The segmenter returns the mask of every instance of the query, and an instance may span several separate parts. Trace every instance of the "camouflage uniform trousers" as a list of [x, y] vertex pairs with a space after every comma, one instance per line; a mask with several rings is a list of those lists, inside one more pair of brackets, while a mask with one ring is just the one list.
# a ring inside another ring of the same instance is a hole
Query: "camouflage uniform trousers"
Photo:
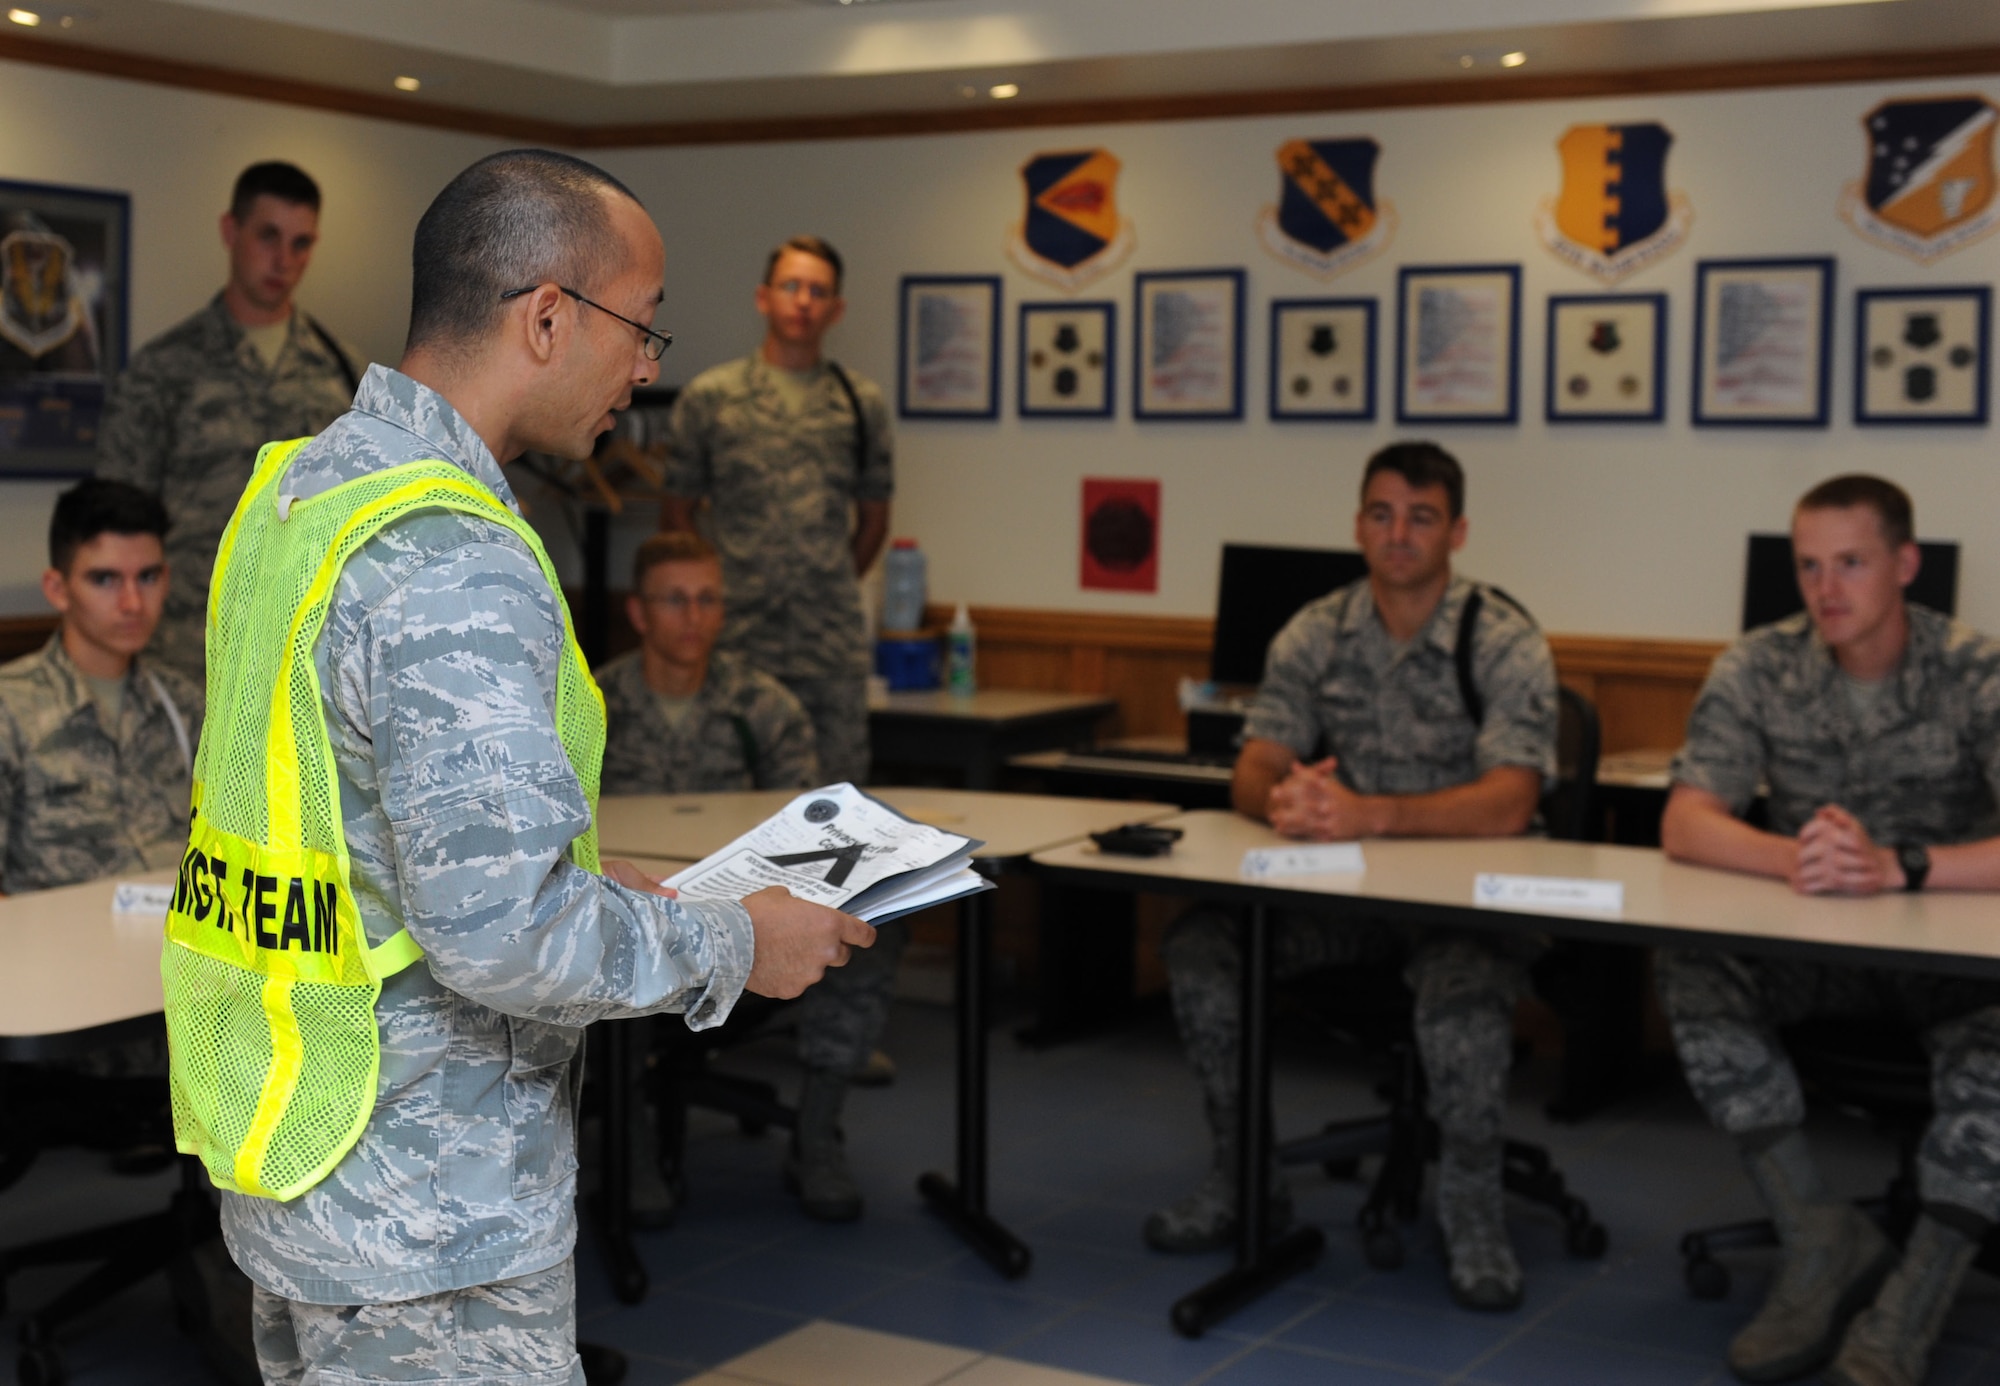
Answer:
[[871, 756], [865, 674], [857, 674], [851, 678], [799, 678], [780, 675], [780, 680], [804, 707], [813, 725], [820, 772], [825, 783], [850, 782], [858, 786], [867, 783]]
[[[1379, 921], [1277, 911], [1270, 916], [1272, 981], [1283, 981], [1323, 968], [1384, 961], [1407, 955], [1405, 977], [1415, 995], [1415, 1031], [1427, 1079], [1429, 1113], [1447, 1137], [1464, 1141], [1497, 1141], [1502, 1126], [1516, 1002], [1526, 985], [1528, 942], [1514, 937], [1405, 929]], [[1180, 917], [1168, 932], [1163, 947], [1175, 1013], [1183, 1043], [1213, 1111], [1234, 1110], [1237, 1101], [1240, 1045], [1241, 923], [1234, 913], [1203, 907]]]
[[831, 969], [802, 995], [795, 1007], [799, 1058], [808, 1068], [828, 1070], [849, 1078], [860, 1070], [880, 1043], [885, 1028], [896, 970], [908, 939], [907, 921], [898, 919], [878, 925], [873, 947], [852, 950], [847, 965]]
[[1988, 1221], [2000, 1220], [2000, 982], [1928, 974], [1895, 972], [1786, 959], [1751, 958], [1694, 950], [1661, 951], [1655, 965], [1658, 988], [1688, 1083], [1716, 1126], [1732, 1135], [1800, 1126], [1806, 1114], [1801, 1083], [1777, 1029], [1810, 1017], [1889, 1016], [1919, 1029], [1931, 1060], [1933, 1115], [1917, 1154], [1919, 1192], [1924, 1201], [1969, 1209]]
[[254, 1288], [252, 1334], [259, 1366], [267, 1386], [370, 1386], [374, 1383], [451, 1383], [462, 1386], [586, 1386], [576, 1349], [574, 1257], [540, 1271], [507, 1280], [388, 1304], [320, 1305], [287, 1300], [260, 1287]]

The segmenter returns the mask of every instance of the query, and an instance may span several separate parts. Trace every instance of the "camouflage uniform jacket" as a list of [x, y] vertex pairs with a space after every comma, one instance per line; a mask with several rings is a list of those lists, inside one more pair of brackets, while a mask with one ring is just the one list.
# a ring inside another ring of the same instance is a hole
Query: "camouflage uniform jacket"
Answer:
[[679, 725], [670, 724], [645, 679], [641, 651], [634, 651], [605, 665], [596, 674], [606, 700], [608, 731], [602, 791], [608, 794], [671, 793], [812, 787], [820, 781], [812, 725], [798, 699], [771, 677], [728, 654], [713, 654], [701, 689]]
[[1455, 652], [1460, 616], [1475, 584], [1455, 577], [1425, 624], [1399, 655], [1379, 617], [1366, 578], [1305, 606], [1273, 639], [1262, 682], [1246, 720], [1244, 736], [1280, 742], [1304, 760], [1334, 754], [1339, 779], [1358, 794], [1423, 794], [1474, 780], [1498, 766], [1535, 769], [1547, 783], [1556, 774], [1557, 702], [1553, 656], [1540, 630], [1515, 606], [1486, 589], [1473, 633], [1472, 680], [1485, 701], [1484, 720], [1476, 729], [1459, 686]]
[[2000, 834], [2000, 643], [1938, 613], [1910, 605], [1908, 646], [1888, 691], [1859, 725], [1834, 658], [1803, 612], [1745, 634], [1716, 660], [1691, 712], [1686, 741], [1673, 765], [1672, 779], [1715, 794], [1740, 816], [1763, 784], [1768, 786], [1769, 825], [1774, 832], [1794, 836], [1821, 806], [1835, 803], [1855, 816], [1877, 844], [1949, 844]]
[[792, 414], [760, 354], [703, 372], [685, 388], [674, 405], [664, 488], [673, 495], [710, 501], [701, 528], [721, 554], [729, 608], [720, 648], [738, 653], [782, 680], [865, 676], [869, 662], [860, 589], [853, 563], [851, 502], [889, 500], [893, 490], [890, 416], [879, 387], [853, 371], [848, 373], [867, 420], [868, 456], [856, 464], [857, 421], [837, 380], [823, 366], [802, 414]]
[[[575, 1239], [575, 1097], [582, 1026], [602, 1018], [683, 1009], [696, 1029], [720, 1022], [740, 995], [754, 952], [748, 917], [739, 903], [682, 904], [626, 889], [571, 864], [562, 853], [590, 822], [590, 809], [559, 738], [554, 716], [563, 614], [535, 559], [515, 536], [489, 521], [453, 512], [422, 511], [398, 519], [359, 548], [342, 568], [314, 655], [337, 773], [354, 896], [371, 946], [407, 927], [425, 957], [387, 980], [376, 1008], [382, 1052], [375, 1110], [357, 1144], [324, 1181], [290, 1203], [224, 1194], [223, 1227], [232, 1255], [257, 1284], [288, 1299], [327, 1304], [384, 1303], [525, 1275], [560, 1262]], [[462, 468], [511, 506], [512, 492], [482, 440], [441, 395], [378, 365], [365, 376], [353, 409], [297, 456], [284, 489], [305, 498], [404, 461], [435, 458]]]
[[191, 794], [190, 767], [173, 722], [152, 681], [155, 676], [180, 715], [190, 748], [199, 734], [203, 712], [203, 691], [176, 671], [135, 659], [127, 677], [118, 727], [106, 731], [99, 706], [66, 650], [59, 630], [41, 650], [0, 667], [0, 891], [10, 894], [69, 885], [115, 873], [172, 867], [185, 847]]
[[[257, 450], [266, 442], [315, 434], [348, 408], [354, 388], [340, 361], [310, 325], [304, 310], [295, 310], [275, 367], [268, 369], [218, 295], [207, 307], [143, 347], [113, 384], [100, 439], [97, 476], [131, 483], [161, 498], [171, 521], [165, 549], [173, 577], [160, 627], [152, 644], [157, 658], [201, 678], [206, 603], [219, 539], [251, 474]], [[348, 361], [358, 368], [361, 360], [348, 350]]]

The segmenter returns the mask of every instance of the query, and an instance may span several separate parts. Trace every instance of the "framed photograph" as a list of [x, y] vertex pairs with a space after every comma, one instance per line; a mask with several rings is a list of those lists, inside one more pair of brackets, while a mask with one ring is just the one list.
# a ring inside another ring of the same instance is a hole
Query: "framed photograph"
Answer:
[[1115, 351], [1115, 303], [1107, 302], [1023, 302], [1019, 308], [1018, 414], [1023, 417], [1110, 417], [1114, 411]]
[[1988, 420], [1990, 362], [1989, 337], [1991, 290], [1985, 286], [1930, 288], [1862, 289], [1857, 292], [1855, 411], [1856, 424], [1985, 424]]
[[1324, 420], [1371, 421], [1376, 417], [1377, 303], [1373, 298], [1276, 300], [1271, 304], [1270, 417], [1274, 420]]
[[124, 194], [58, 186], [0, 181], [0, 475], [57, 477], [91, 472], [108, 383], [125, 364], [128, 348], [130, 199]]
[[1242, 409], [1244, 272], [1240, 269], [1140, 273], [1135, 276], [1136, 332], [1134, 416], [1143, 419], [1186, 420], [1241, 419]]
[[1520, 268], [1518, 264], [1406, 267], [1399, 271], [1397, 421], [1405, 423], [1511, 424], [1517, 421], [1520, 317]]
[[1807, 258], [1699, 261], [1696, 266], [1692, 422], [1699, 426], [1825, 427], [1827, 423], [1834, 261], [1826, 256]]
[[1664, 419], [1667, 305], [1666, 294], [1551, 296], [1548, 302], [1544, 414], [1549, 422], [1660, 422]]
[[905, 418], [992, 420], [998, 416], [1001, 282], [996, 276], [905, 276], [901, 282], [898, 387], [898, 413]]

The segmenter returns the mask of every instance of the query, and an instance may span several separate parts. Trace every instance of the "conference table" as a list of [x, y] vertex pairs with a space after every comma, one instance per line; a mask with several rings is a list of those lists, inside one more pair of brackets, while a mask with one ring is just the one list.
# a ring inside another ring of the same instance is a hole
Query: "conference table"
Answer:
[[1372, 840], [1359, 844], [1361, 869], [1329, 870], [1301, 845], [1233, 812], [1202, 810], [1164, 819], [1184, 835], [1168, 855], [1152, 858], [1114, 856], [1085, 841], [1035, 853], [1030, 864], [1048, 881], [1178, 895], [1244, 907], [1238, 1237], [1233, 1267], [1174, 1303], [1170, 1318], [1179, 1331], [1193, 1337], [1312, 1263], [1324, 1247], [1323, 1233], [1308, 1225], [1274, 1239], [1267, 1228], [1270, 1135], [1262, 1119], [1270, 1094], [1269, 1008], [1270, 914], [1277, 909], [1356, 914], [1419, 926], [1542, 932], [1611, 942], [1863, 962], [1868, 966], [2000, 978], [2000, 895], [1985, 893], [1896, 893], [1858, 899], [1801, 896], [1780, 881], [1672, 862], [1657, 849], [1536, 839]]
[[[954, 982], [957, 1028], [955, 1178], [933, 1171], [919, 1177], [919, 1191], [929, 1207], [1000, 1273], [1011, 1279], [1027, 1273], [1033, 1259], [1030, 1249], [991, 1215], [987, 1205], [987, 978], [991, 941], [991, 891], [961, 901]], [[1175, 805], [1128, 800], [1100, 800], [946, 789], [889, 787], [866, 791], [911, 819], [983, 842], [972, 858], [975, 868], [990, 878], [1020, 868], [1033, 854], [1129, 823], [1157, 821], [1179, 812]], [[775, 790], [681, 795], [605, 796], [598, 805], [599, 852], [661, 872], [708, 856], [773, 814], [799, 791]], [[630, 1247], [624, 1202], [628, 1195], [626, 1081], [633, 1059], [621, 1025], [613, 1024], [609, 1065], [614, 1076], [607, 1093], [605, 1222], [617, 1293], [631, 1303], [645, 1294], [644, 1271]]]
[[993, 790], [1008, 759], [1019, 754], [1084, 746], [1092, 742], [1097, 724], [1117, 711], [1117, 701], [1106, 696], [1029, 690], [985, 689], [966, 695], [937, 690], [892, 692], [869, 703], [872, 756], [877, 765], [955, 771], [969, 790]]
[[[163, 914], [157, 890], [145, 899], [129, 886], [170, 887], [175, 874], [162, 870], [0, 898], [0, 953], [9, 964], [0, 970], [0, 1061], [38, 1065], [160, 1033], [163, 1004], [160, 964]], [[166, 1264], [177, 1251], [215, 1232], [215, 1214], [192, 1159], [181, 1159], [181, 1185], [165, 1210], [0, 1251], [0, 1291], [13, 1273], [35, 1266], [88, 1263], [95, 1268], [21, 1321], [18, 1378], [24, 1382], [60, 1381], [63, 1368], [53, 1342], [56, 1328]], [[60, 1111], [32, 1118], [12, 1108], [3, 1115], [10, 1135], [0, 1188], [23, 1175], [40, 1147], [37, 1125], [68, 1126], [84, 1114], [73, 1093]]]

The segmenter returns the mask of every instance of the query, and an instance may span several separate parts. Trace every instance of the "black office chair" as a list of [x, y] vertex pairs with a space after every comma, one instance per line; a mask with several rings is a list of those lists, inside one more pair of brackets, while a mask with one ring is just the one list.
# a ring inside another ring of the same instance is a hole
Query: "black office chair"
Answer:
[[[1824, 1018], [1782, 1028], [1781, 1034], [1809, 1098], [1860, 1113], [1892, 1140], [1897, 1151], [1897, 1165], [1882, 1194], [1855, 1200], [1855, 1206], [1875, 1217], [1898, 1244], [1904, 1242], [1920, 1211], [1915, 1172], [1915, 1155], [1932, 1110], [1930, 1061], [1911, 1028], [1890, 1020]], [[1727, 1296], [1732, 1279], [1727, 1267], [1714, 1259], [1715, 1252], [1777, 1245], [1776, 1229], [1768, 1218], [1689, 1231], [1680, 1242], [1684, 1279], [1692, 1296], [1716, 1300]], [[1987, 1237], [1974, 1266], [2000, 1276], [2000, 1230]]]
[[[1364, 1156], [1382, 1157], [1369, 1194], [1356, 1216], [1367, 1261], [1378, 1270], [1400, 1267], [1405, 1251], [1397, 1224], [1416, 1220], [1426, 1165], [1438, 1158], [1438, 1128], [1424, 1110], [1425, 1085], [1410, 1020], [1414, 1002], [1398, 965], [1334, 968], [1313, 974], [1287, 998], [1307, 1008], [1322, 1029], [1344, 1047], [1388, 1056], [1390, 1073], [1376, 1091], [1389, 1107], [1377, 1116], [1328, 1124], [1320, 1134], [1280, 1144], [1277, 1157], [1283, 1165], [1318, 1164], [1334, 1178], [1354, 1178]], [[1559, 691], [1558, 777], [1542, 801], [1541, 816], [1552, 837], [1584, 837], [1593, 823], [1591, 800], [1601, 736], [1594, 706], [1583, 696], [1564, 686]], [[1573, 1256], [1590, 1260], [1604, 1255], [1609, 1238], [1584, 1201], [1570, 1195], [1546, 1148], [1509, 1139], [1503, 1143], [1503, 1178], [1506, 1191], [1556, 1212], [1564, 1221], [1566, 1246]]]
[[773, 1127], [790, 1132], [796, 1128], [796, 1110], [780, 1102], [776, 1087], [764, 1081], [717, 1071], [711, 1062], [729, 1049], [771, 1033], [790, 1004], [745, 993], [723, 1025], [699, 1032], [689, 1030], [679, 1016], [658, 1017], [655, 1022], [654, 1065], [648, 1074], [650, 1093], [659, 1115], [659, 1143], [663, 1175], [679, 1206], [686, 1197], [685, 1154], [688, 1110], [697, 1107], [733, 1115], [745, 1136], [760, 1136]]

